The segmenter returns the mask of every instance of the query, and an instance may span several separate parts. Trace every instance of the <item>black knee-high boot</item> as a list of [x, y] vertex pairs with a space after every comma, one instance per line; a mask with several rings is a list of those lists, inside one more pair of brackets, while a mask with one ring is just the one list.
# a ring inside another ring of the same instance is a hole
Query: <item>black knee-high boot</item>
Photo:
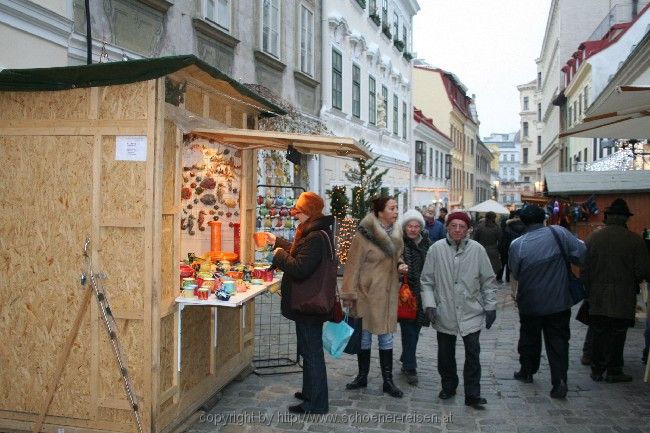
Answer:
[[381, 371], [383, 380], [383, 391], [394, 397], [399, 398], [403, 397], [403, 393], [393, 382], [392, 372], [393, 370], [393, 349], [387, 350], [379, 350], [379, 354]]
[[358, 374], [354, 380], [350, 383], [346, 384], [346, 389], [352, 389], [365, 388], [367, 385], [367, 379], [369, 371], [370, 361], [370, 349], [361, 349], [357, 355], [358, 363]]

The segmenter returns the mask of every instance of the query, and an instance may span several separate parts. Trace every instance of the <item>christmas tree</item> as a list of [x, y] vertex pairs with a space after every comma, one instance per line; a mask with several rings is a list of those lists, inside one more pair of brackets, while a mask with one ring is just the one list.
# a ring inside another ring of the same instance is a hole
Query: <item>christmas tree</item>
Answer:
[[348, 212], [349, 200], [346, 193], [346, 186], [335, 186], [330, 190], [326, 191], [330, 199], [330, 204], [331, 214], [337, 218], [340, 221], [346, 217]]
[[[351, 214], [353, 218], [359, 220], [363, 218], [371, 208], [371, 199], [380, 195], [380, 193], [383, 177], [388, 171], [388, 169], [381, 169], [376, 166], [379, 156], [369, 160], [356, 159], [357, 167], [351, 169], [345, 173], [346, 178], [355, 185], [352, 190], [353, 194]], [[360, 144], [365, 145], [365, 141], [360, 139]]]

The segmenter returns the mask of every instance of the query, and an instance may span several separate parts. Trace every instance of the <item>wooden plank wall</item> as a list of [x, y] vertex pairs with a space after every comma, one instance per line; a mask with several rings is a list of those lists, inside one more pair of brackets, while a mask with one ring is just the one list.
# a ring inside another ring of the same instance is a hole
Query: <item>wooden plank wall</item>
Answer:
[[[142, 409], [145, 431], [150, 428], [151, 376], [151, 280], [143, 277], [152, 273], [152, 250], [153, 145], [155, 134], [155, 81], [126, 85], [55, 92], [0, 92], [0, 219], [0, 255], [4, 264], [0, 269], [0, 333], [3, 337], [0, 356], [0, 429], [28, 429], [36, 416], [59, 349], [68, 334], [80, 300], [79, 276], [87, 267], [81, 252], [85, 238], [90, 234], [94, 271], [105, 271], [109, 278], [103, 281], [118, 325], [119, 335]], [[134, 420], [122, 387], [122, 380], [94, 299], [89, 316], [84, 320], [46, 419], [46, 428], [61, 424], [71, 431], [135, 431]], [[142, 162], [115, 161], [115, 135], [142, 135], [148, 139], [147, 161]]]

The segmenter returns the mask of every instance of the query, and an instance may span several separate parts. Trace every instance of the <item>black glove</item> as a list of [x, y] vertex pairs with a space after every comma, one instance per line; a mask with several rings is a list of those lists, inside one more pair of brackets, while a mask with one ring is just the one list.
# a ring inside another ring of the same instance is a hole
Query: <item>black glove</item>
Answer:
[[496, 311], [494, 310], [490, 310], [485, 312], [486, 326], [487, 329], [490, 329], [492, 325], [496, 319]]
[[427, 307], [425, 310], [425, 316], [427, 320], [433, 324], [434, 324], [437, 316], [437, 311], [435, 307]]

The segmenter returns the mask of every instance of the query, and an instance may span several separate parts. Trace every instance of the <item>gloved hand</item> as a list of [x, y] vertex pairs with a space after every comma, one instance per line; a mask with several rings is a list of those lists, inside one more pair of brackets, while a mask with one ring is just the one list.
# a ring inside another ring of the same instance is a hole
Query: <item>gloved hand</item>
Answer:
[[427, 307], [425, 310], [425, 316], [427, 320], [433, 324], [434, 324], [437, 316], [437, 311], [435, 307]]
[[486, 326], [487, 329], [490, 329], [492, 325], [496, 319], [496, 311], [494, 310], [490, 310], [485, 312]]

